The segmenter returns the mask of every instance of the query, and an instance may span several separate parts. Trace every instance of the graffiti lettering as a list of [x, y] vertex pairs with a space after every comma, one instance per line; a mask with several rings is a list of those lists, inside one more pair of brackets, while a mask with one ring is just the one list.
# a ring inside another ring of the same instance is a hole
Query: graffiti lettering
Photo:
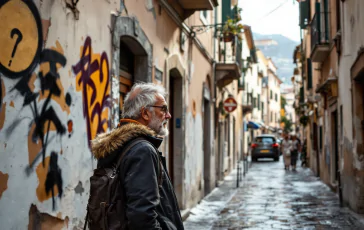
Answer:
[[[42, 50], [43, 42], [43, 36], [42, 25], [40, 15], [34, 1], [24, 0], [0, 0], [0, 74], [2, 74], [0, 78], [0, 130], [4, 122], [6, 102], [4, 102], [5, 90], [3, 79], [6, 78], [17, 82], [10, 91], [15, 92], [22, 97], [22, 106], [21, 110], [27, 110], [31, 112], [30, 118], [28, 134], [28, 144], [29, 164], [25, 171], [28, 175], [32, 172], [35, 164], [42, 156], [42, 161], [37, 168], [37, 174], [41, 191], [37, 190], [38, 201], [48, 200], [51, 193], [53, 204], [53, 208], [55, 208], [55, 195], [61, 198], [62, 192], [62, 179], [61, 170], [58, 165], [58, 153], [55, 151], [51, 151], [50, 156], [46, 156], [49, 143], [58, 136], [66, 135], [67, 131], [66, 126], [57, 113], [60, 107], [62, 111], [70, 113], [70, 105], [72, 101], [70, 94], [65, 94], [60, 78], [59, 69], [64, 68], [67, 62], [60, 44], [56, 41], [56, 47]], [[10, 136], [21, 122], [25, 120], [24, 116], [15, 117], [12, 123], [8, 124], [5, 134]], [[38, 172], [45, 172], [40, 179]], [[70, 134], [70, 126], [71, 120], [69, 120], [68, 129]], [[36, 67], [40, 70], [35, 72]], [[55, 131], [55, 135], [51, 131]]]
[[76, 65], [72, 66], [73, 71], [76, 76], [77, 87], [76, 91], [82, 91], [83, 105], [83, 113], [86, 120], [88, 141], [90, 147], [90, 140], [94, 139], [98, 133], [106, 132], [108, 125], [108, 113], [111, 105], [110, 101], [109, 70], [109, 65], [107, 55], [104, 51], [101, 55], [93, 54], [92, 51], [91, 38], [87, 36], [83, 48], [81, 48], [81, 56], [80, 60]]
[[[32, 119], [30, 123], [28, 147], [29, 151], [29, 165], [26, 171], [29, 175], [38, 159], [42, 156], [42, 162], [44, 168], [48, 144], [55, 136], [50, 139], [49, 131], [55, 130], [57, 135], [64, 135], [66, 132], [66, 126], [61, 121], [55, 111], [53, 102], [65, 101], [68, 107], [71, 102], [71, 98], [69, 94], [64, 95], [62, 86], [60, 80], [58, 69], [66, 65], [66, 58], [55, 48], [51, 49], [44, 49], [40, 55], [38, 74], [30, 73], [20, 79], [11, 91], [16, 91], [24, 98], [23, 103], [23, 108], [28, 107], [32, 113]], [[49, 171], [45, 180], [45, 187], [46, 193], [52, 192], [53, 209], [55, 205], [53, 186], [57, 185], [59, 198], [62, 193], [62, 182], [61, 171], [57, 164], [57, 156], [55, 152], [52, 152], [48, 169]], [[7, 134], [11, 135], [13, 129], [20, 125], [21, 119], [15, 119], [14, 123], [7, 129]], [[40, 91], [34, 91], [34, 87], [30, 87], [35, 80], [38, 80], [40, 87]], [[58, 48], [61, 49], [59, 44], [57, 43]], [[31, 152], [36, 151], [35, 154]]]

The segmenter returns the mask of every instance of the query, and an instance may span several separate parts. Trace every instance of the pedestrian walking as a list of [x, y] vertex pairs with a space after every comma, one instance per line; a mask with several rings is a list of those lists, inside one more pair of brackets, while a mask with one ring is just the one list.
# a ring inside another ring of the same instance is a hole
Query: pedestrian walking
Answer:
[[285, 170], [289, 170], [290, 165], [291, 161], [291, 140], [289, 140], [289, 136], [288, 133], [285, 133], [284, 138], [281, 144], [281, 151], [283, 156], [283, 160], [285, 168]]
[[[166, 101], [166, 93], [164, 87], [149, 83], [137, 83], [132, 88], [130, 92], [126, 95], [122, 110], [122, 118], [117, 128], [106, 134], [98, 135], [96, 139], [92, 141], [92, 151], [98, 162], [97, 168], [90, 180], [91, 184], [90, 196], [88, 206], [88, 214], [86, 218], [90, 229], [151, 229], [180, 230], [184, 229], [182, 219], [173, 187], [167, 172], [165, 159], [158, 150], [163, 140], [163, 137], [168, 135], [167, 121], [171, 118]], [[106, 176], [99, 172], [107, 172]], [[105, 180], [109, 182], [105, 186]], [[109, 188], [115, 186], [115, 190]], [[114, 182], [116, 177], [118, 181]]]
[[298, 153], [300, 150], [300, 143], [297, 138], [295, 133], [292, 133], [291, 136], [292, 139], [291, 144], [291, 166], [293, 171], [296, 171], [296, 166], [298, 157]]

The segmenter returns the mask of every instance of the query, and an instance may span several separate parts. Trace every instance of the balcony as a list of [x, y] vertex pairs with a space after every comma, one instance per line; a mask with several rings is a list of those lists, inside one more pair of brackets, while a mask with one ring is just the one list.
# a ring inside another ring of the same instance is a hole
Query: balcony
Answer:
[[217, 0], [178, 0], [179, 4], [186, 10], [195, 10], [193, 11], [202, 10], [213, 10], [214, 7], [218, 5]]
[[328, 39], [328, 24], [327, 26], [328, 17], [327, 12], [320, 12], [320, 3], [316, 3], [316, 12], [312, 20], [311, 25], [311, 61], [313, 62], [317, 62], [321, 63], [322, 62], [326, 59], [329, 54], [330, 50]]
[[175, 20], [178, 24], [188, 18], [197, 11], [213, 10], [218, 4], [217, 0], [158, 0], [159, 5]]
[[253, 109], [253, 105], [252, 104], [253, 100], [252, 93], [243, 93], [242, 108], [244, 116], [245, 115], [249, 113], [252, 113]]
[[329, 77], [329, 78], [322, 83], [323, 84], [318, 85], [316, 89], [316, 93], [325, 94], [326, 94], [330, 97], [334, 97], [334, 98], [338, 97], [338, 78], [336, 77]]
[[241, 78], [242, 58], [242, 43], [236, 38], [231, 42], [221, 42], [220, 46], [219, 60], [216, 64], [215, 70], [217, 86], [221, 88], [229, 84], [235, 80], [239, 80]]

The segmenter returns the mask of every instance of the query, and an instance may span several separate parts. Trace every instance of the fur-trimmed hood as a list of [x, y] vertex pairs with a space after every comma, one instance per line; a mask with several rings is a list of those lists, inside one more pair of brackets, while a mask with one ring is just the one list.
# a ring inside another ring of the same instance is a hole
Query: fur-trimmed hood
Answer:
[[[122, 146], [129, 141], [138, 137], [142, 136], [153, 139], [157, 139], [158, 143], [160, 141], [159, 145], [163, 140], [157, 137], [156, 138], [156, 133], [152, 130], [146, 126], [135, 121], [121, 120], [119, 127], [107, 133], [99, 134], [95, 139], [91, 141], [91, 150], [93, 154], [96, 159], [104, 158]], [[159, 146], [155, 146], [158, 148]]]

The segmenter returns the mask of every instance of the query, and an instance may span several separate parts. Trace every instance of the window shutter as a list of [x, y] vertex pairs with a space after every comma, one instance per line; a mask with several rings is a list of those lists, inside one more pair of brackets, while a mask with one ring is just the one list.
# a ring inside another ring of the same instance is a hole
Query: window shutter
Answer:
[[299, 21], [301, 29], [305, 29], [309, 23], [310, 17], [310, 1], [308, 0], [304, 0], [299, 3], [300, 12], [300, 16]]
[[307, 59], [307, 89], [312, 89], [312, 64], [311, 59]]
[[225, 23], [227, 19], [232, 18], [231, 1], [232, 0], [226, 0], [222, 1], [222, 23]]
[[304, 88], [303, 85], [300, 89], [300, 103], [304, 103]]

